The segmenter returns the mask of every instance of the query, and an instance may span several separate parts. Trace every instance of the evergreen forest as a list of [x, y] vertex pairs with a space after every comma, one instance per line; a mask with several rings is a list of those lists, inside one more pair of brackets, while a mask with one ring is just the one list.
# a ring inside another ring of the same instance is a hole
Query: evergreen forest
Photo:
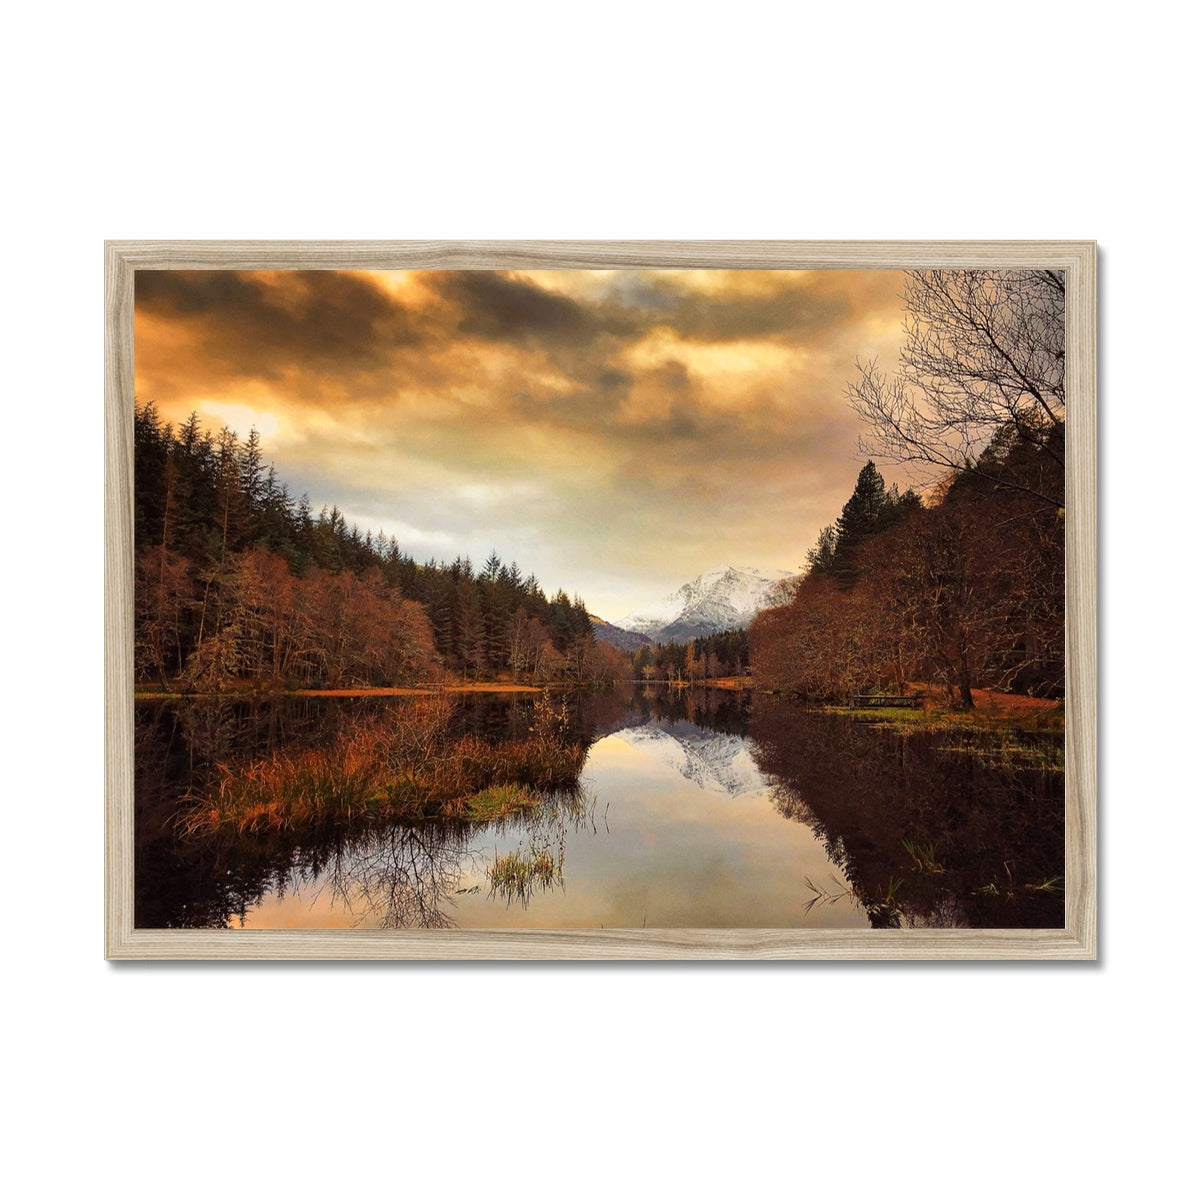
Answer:
[[314, 513], [306, 496], [294, 497], [264, 458], [257, 432], [240, 441], [228, 428], [214, 435], [194, 415], [177, 428], [161, 419], [153, 402], [137, 405], [134, 424], [135, 672], [140, 682], [207, 692], [247, 683], [276, 687], [351, 687], [396, 686], [443, 678], [447, 672], [468, 679], [593, 682], [623, 671], [624, 656], [596, 641], [585, 603], [561, 590], [548, 598], [538, 580], [494, 554], [477, 570], [468, 558], [418, 563], [391, 538], [359, 530], [334, 506]]

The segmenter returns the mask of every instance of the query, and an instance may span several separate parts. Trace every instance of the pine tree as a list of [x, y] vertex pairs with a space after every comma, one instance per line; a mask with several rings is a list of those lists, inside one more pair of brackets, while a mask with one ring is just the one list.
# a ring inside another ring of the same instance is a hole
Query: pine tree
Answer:
[[854, 560], [857, 552], [863, 541], [870, 534], [886, 507], [887, 491], [883, 478], [871, 460], [859, 472], [855, 488], [836, 522], [836, 545], [831, 572], [842, 586], [849, 586], [857, 578], [858, 570]]
[[806, 553], [806, 562], [810, 572], [820, 574], [831, 574], [834, 568], [837, 542], [837, 532], [835, 526], [831, 524], [824, 527], [819, 534], [817, 544]]

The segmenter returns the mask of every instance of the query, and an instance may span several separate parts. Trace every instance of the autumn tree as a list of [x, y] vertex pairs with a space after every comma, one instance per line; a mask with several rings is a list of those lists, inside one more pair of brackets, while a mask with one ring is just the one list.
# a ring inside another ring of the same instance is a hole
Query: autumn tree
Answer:
[[138, 552], [135, 567], [134, 658], [136, 674], [142, 678], [155, 678], [165, 686], [169, 678], [180, 670], [186, 655], [185, 629], [194, 590], [188, 560], [160, 546], [147, 546]]
[[768, 690], [794, 693], [816, 700], [844, 699], [851, 687], [853, 626], [847, 619], [850, 597], [831, 577], [819, 574], [805, 578], [791, 603], [758, 613], [749, 626], [750, 654], [756, 683]]

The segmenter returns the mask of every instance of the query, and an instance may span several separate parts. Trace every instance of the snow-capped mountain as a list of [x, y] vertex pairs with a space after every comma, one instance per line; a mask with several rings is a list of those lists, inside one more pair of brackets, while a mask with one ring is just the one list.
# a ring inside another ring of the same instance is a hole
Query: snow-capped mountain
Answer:
[[732, 629], [744, 628], [758, 611], [784, 601], [783, 584], [793, 576], [785, 571], [764, 571], [723, 566], [707, 571], [658, 602], [631, 613], [617, 623], [620, 628], [642, 634], [654, 640], [682, 642], [692, 638]]
[[703, 790], [738, 796], [760, 791], [768, 785], [768, 780], [757, 767], [745, 737], [692, 728], [688, 732], [652, 721], [646, 726], [624, 729], [612, 736], [668, 766]]

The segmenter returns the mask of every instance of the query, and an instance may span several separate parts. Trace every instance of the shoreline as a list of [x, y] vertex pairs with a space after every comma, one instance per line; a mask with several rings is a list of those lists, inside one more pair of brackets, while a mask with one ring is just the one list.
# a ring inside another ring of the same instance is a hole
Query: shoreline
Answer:
[[[1030, 732], [1061, 732], [1064, 720], [1061, 702], [983, 690], [973, 691], [976, 707], [970, 711], [956, 710], [929, 694], [920, 708], [851, 708], [833, 704], [811, 706], [870, 723], [886, 724], [904, 731], [933, 727], [1026, 730]], [[537, 695], [546, 692], [572, 691], [571, 685], [560, 682], [538, 685], [501, 680], [387, 687], [277, 688], [240, 685], [216, 692], [185, 692], [156, 685], [134, 685], [134, 700], [275, 700], [291, 697], [340, 699], [353, 698], [427, 696], [445, 693], [460, 695]], [[724, 677], [690, 681], [624, 680], [619, 683], [666, 688], [679, 694], [689, 691], [711, 690], [788, 698], [759, 688], [747, 677]]]
[[421, 696], [443, 693], [539, 694], [547, 689], [541, 686], [503, 682], [491, 683], [468, 683], [437, 685], [417, 685], [394, 687], [300, 688], [262, 688], [246, 686], [232, 687], [222, 691], [182, 691], [167, 689], [159, 685], [134, 685], [134, 700], [167, 699], [275, 699], [290, 697], [343, 698], [372, 697]]

